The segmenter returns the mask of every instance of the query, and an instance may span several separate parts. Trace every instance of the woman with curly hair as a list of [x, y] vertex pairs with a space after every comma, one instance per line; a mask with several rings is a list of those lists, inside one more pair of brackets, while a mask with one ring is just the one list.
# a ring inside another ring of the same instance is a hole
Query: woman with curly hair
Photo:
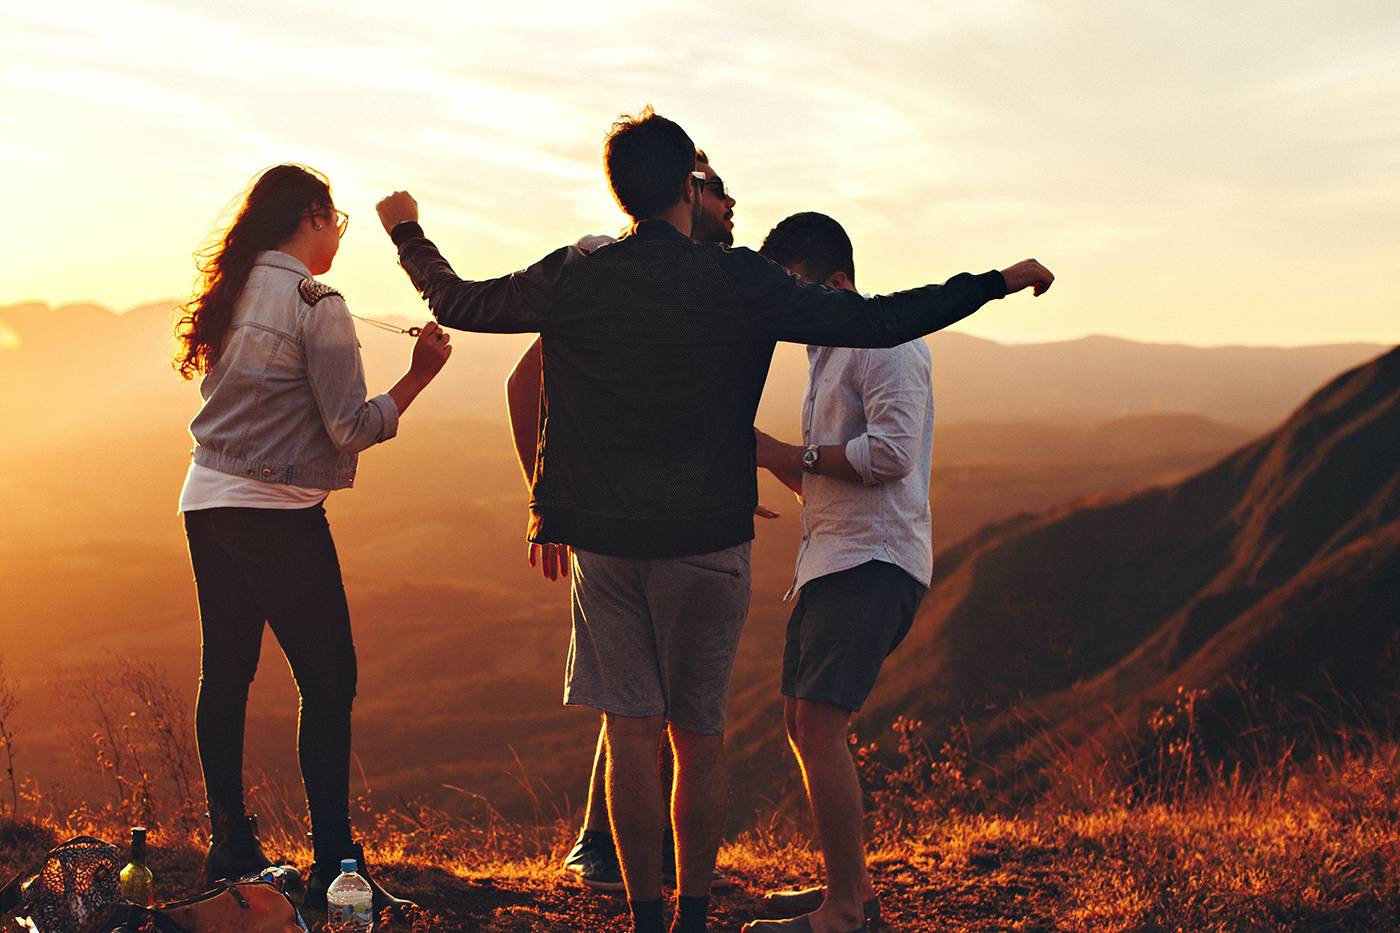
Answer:
[[[248, 691], [257, 666], [264, 624], [269, 626], [288, 660], [300, 695], [298, 753], [311, 821], [316, 862], [307, 885], [306, 907], [320, 908], [344, 858], [355, 858], [364, 874], [363, 851], [351, 835], [348, 802], [351, 709], [356, 683], [356, 659], [341, 572], [323, 503], [331, 491], [352, 486], [359, 452], [395, 436], [400, 415], [441, 369], [451, 352], [447, 334], [430, 322], [419, 332], [407, 373], [385, 393], [369, 398], [351, 314], [339, 293], [311, 278], [330, 270], [349, 217], [336, 209], [326, 177], [299, 165], [280, 165], [262, 172], [248, 191], [230, 227], [203, 257], [196, 294], [182, 309], [176, 367], [185, 379], [201, 376], [202, 406], [189, 427], [196, 443], [180, 500], [197, 588], [202, 639], [196, 734], [211, 823], [211, 843], [204, 868], [209, 883], [269, 866], [245, 812], [242, 765]], [[375, 910], [403, 904], [372, 881]]]

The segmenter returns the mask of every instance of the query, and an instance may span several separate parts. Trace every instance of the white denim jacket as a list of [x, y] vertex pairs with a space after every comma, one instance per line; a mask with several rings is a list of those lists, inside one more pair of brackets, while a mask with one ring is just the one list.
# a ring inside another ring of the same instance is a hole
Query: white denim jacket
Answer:
[[342, 296], [310, 279], [309, 270], [298, 260], [280, 251], [261, 252], [237, 301], [221, 353], [199, 388], [205, 401], [189, 427], [197, 446], [192, 450], [193, 462], [223, 472], [268, 482], [336, 489], [352, 486], [359, 452], [396, 435], [399, 411], [387, 393], [367, 399], [364, 372], [353, 322]]

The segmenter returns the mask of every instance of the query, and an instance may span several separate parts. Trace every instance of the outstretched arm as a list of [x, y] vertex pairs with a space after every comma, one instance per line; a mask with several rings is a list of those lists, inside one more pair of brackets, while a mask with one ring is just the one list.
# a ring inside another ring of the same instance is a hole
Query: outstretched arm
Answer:
[[726, 266], [741, 300], [758, 326], [779, 340], [830, 346], [867, 347], [892, 347], [944, 328], [972, 314], [988, 302], [1031, 286], [1038, 296], [1054, 281], [1049, 271], [1033, 259], [1018, 263], [1001, 272], [993, 271], [975, 275], [962, 272], [941, 285], [932, 285], [868, 299], [852, 291], [805, 284], [779, 266], [748, 250], [734, 250], [727, 253]]
[[445, 326], [469, 331], [499, 333], [538, 332], [543, 326], [552, 301], [554, 287], [565, 264], [583, 253], [574, 247], [561, 248], [528, 268], [499, 278], [475, 281], [460, 278], [435, 245], [427, 239], [418, 221], [417, 202], [406, 192], [397, 192], [378, 202], [377, 210], [384, 226], [398, 249], [401, 264], [439, 322]]

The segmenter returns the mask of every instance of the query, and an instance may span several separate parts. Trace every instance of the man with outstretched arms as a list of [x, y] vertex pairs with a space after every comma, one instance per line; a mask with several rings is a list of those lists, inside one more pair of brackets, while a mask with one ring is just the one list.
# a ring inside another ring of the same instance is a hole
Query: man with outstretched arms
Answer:
[[727, 794], [723, 756], [726, 690], [751, 591], [749, 558], [757, 496], [753, 421], [776, 340], [835, 346], [894, 346], [954, 323], [991, 300], [1028, 287], [1043, 292], [1053, 277], [1035, 261], [868, 300], [853, 292], [807, 285], [755, 252], [691, 240], [696, 192], [694, 143], [680, 126], [649, 110], [616, 122], [605, 143], [604, 159], [614, 197], [635, 223], [623, 238], [589, 252], [564, 246], [521, 272], [481, 281], [461, 279], [424, 234], [413, 197], [401, 191], [379, 202], [380, 217], [398, 247], [400, 262], [443, 326], [480, 332], [539, 332], [549, 410], [541, 435], [530, 508], [529, 540], [571, 546], [573, 636], [566, 674], [565, 702], [602, 711], [607, 744], [608, 806], [636, 931], [662, 931], [662, 789], [656, 766], [657, 736], [665, 721], [676, 760], [671, 802], [678, 861], [679, 904], [672, 930], [703, 931]]
[[[623, 891], [624, 887], [606, 807], [606, 734], [600, 725], [580, 834], [564, 861], [565, 870], [591, 889], [602, 891]], [[528, 490], [533, 485], [541, 416], [547, 410], [539, 338], [521, 356], [506, 383], [508, 411], [514, 444]], [[737, 203], [703, 150], [697, 150], [695, 171], [700, 176], [691, 239], [725, 245], [733, 244], [733, 212]], [[530, 566], [538, 566], [546, 579], [567, 578], [570, 557], [567, 545], [531, 543], [527, 546]], [[676, 870], [673, 841], [668, 823], [663, 832], [663, 882], [674, 886]], [[662, 784], [669, 786], [673, 773], [669, 744], [662, 744], [660, 757]], [[588, 252], [615, 239], [610, 236], [583, 237], [576, 245]], [[732, 881], [716, 870], [711, 890], [722, 890], [732, 885]]]

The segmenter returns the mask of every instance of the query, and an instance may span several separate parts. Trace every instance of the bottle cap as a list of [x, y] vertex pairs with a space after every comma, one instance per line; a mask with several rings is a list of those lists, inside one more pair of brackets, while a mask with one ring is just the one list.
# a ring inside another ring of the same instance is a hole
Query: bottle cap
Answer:
[[341, 862], [341, 869], [343, 873], [355, 873], [357, 869], [357, 863], [355, 859], [343, 859]]

